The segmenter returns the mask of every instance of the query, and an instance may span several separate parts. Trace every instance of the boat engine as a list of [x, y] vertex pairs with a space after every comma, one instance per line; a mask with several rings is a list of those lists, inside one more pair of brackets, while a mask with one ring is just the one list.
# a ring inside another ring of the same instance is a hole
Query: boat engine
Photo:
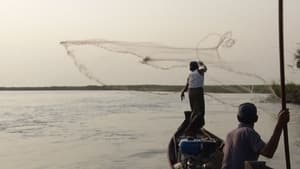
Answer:
[[184, 138], [180, 140], [179, 145], [179, 149], [178, 160], [180, 161], [175, 168], [190, 169], [214, 169], [214, 168], [212, 164], [209, 163], [213, 161], [214, 160], [212, 160], [217, 151], [217, 147], [216, 140], [212, 138], [197, 139], [193, 138]]

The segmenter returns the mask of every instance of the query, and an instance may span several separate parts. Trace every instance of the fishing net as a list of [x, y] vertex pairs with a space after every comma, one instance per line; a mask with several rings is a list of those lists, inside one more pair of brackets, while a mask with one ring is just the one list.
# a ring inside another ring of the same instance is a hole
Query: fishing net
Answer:
[[[201, 39], [193, 46], [185, 47], [168, 45], [157, 43], [108, 40], [99, 39], [95, 40], [82, 40], [64, 41], [60, 42], [79, 71], [90, 80], [95, 82], [99, 85], [112, 85], [117, 83], [110, 79], [123, 79], [126, 77], [133, 79], [129, 84], [165, 84], [162, 79], [172, 79], [176, 78], [181, 80], [181, 85], [185, 85], [185, 80], [187, 73], [189, 62], [194, 61], [203, 61], [208, 67], [205, 83], [209, 85], [216, 85], [224, 90], [221, 92], [244, 92], [249, 93], [262, 92], [268, 92], [276, 96], [274, 89], [272, 88], [272, 84], [279, 84], [279, 61], [278, 56], [267, 54], [262, 54], [258, 57], [250, 54], [243, 54], [243, 56], [238, 56], [234, 53], [236, 41], [233, 37], [232, 32], [227, 32], [223, 34], [212, 33], [205, 36]], [[299, 76], [300, 58], [300, 50], [295, 53], [287, 56], [286, 61], [286, 71], [289, 82], [297, 82]], [[215, 98], [215, 99], [225, 103], [222, 99]], [[151, 74], [151, 72], [159, 72], [156, 74]], [[142, 80], [146, 76], [148, 80]], [[256, 85], [260, 85], [259, 89]], [[175, 85], [167, 83], [169, 85]]]
[[[81, 73], [91, 80], [96, 82], [101, 85], [106, 85], [105, 81], [101, 77], [97, 77], [92, 70], [91, 66], [83, 62], [91, 57], [96, 54], [103, 64], [110, 59], [113, 60], [119, 60], [129, 56], [137, 58], [139, 63], [154, 68], [152, 69], [168, 70], [178, 68], [186, 68], [189, 62], [194, 60], [199, 61], [201, 60], [207, 64], [216, 66], [229, 71], [229, 67], [221, 66], [225, 60], [219, 53], [219, 48], [229, 48], [233, 46], [235, 42], [235, 40], [231, 38], [231, 32], [228, 32], [222, 35], [216, 34], [210, 34], [205, 37], [196, 44], [195, 47], [181, 47], [169, 46], [161, 44], [148, 42], [113, 41], [109, 40], [89, 40], [67, 41], [60, 42], [64, 47], [76, 66]], [[99, 49], [98, 51], [86, 50], [89, 47], [95, 47]], [[101, 67], [101, 63], [97, 63], [97, 66]], [[206, 47], [202, 46], [206, 43]], [[84, 48], [83, 46], [89, 46]]]

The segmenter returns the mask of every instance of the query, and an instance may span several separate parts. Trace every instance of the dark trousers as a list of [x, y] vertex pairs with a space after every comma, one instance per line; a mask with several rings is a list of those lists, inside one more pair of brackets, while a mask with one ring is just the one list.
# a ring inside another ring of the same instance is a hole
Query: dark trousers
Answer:
[[189, 92], [189, 97], [190, 105], [192, 113], [191, 115], [190, 122], [189, 126], [188, 126], [186, 131], [190, 133], [190, 132], [195, 133], [197, 130], [198, 129], [203, 127], [205, 123], [204, 117], [205, 113], [205, 112], [204, 92], [202, 86], [201, 88], [190, 88], [188, 92]]

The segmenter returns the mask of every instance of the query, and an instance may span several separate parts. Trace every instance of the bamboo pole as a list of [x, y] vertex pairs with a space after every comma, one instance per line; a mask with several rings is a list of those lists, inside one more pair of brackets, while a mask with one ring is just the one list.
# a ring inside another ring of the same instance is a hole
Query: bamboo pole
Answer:
[[[279, 8], [278, 16], [279, 18], [279, 42], [280, 66], [281, 92], [281, 101], [283, 111], [285, 108], [286, 110], [286, 98], [285, 83], [285, 79], [284, 60], [284, 31], [283, 27], [284, 23], [283, 14], [283, 0], [279, 0], [278, 8]], [[291, 168], [290, 161], [289, 145], [288, 136], [288, 129], [286, 124], [283, 129], [284, 137], [285, 154], [286, 160], [286, 168], [289, 169]]]

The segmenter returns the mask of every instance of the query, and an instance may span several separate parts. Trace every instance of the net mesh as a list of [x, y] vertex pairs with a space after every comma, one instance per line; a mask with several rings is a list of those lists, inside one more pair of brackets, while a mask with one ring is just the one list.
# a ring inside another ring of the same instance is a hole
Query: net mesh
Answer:
[[[203, 38], [193, 47], [181, 47], [149, 42], [142, 42], [120, 41], [98, 39], [96, 40], [84, 40], [64, 41], [60, 42], [66, 51], [79, 71], [89, 79], [100, 85], [111, 85], [107, 83], [104, 76], [108, 72], [102, 72], [97, 68], [108, 66], [113, 68], [121, 65], [114, 65], [116, 60], [121, 60], [124, 64], [141, 65], [162, 72], [162, 71], [171, 73], [174, 69], [185, 72], [188, 67], [190, 61], [202, 61], [207, 65], [209, 70], [205, 77], [209, 84], [217, 85], [229, 92], [237, 92], [241, 91], [249, 93], [254, 93], [258, 90], [254, 89], [254, 85], [263, 85], [271, 94], [276, 95], [271, 85], [276, 83], [279, 84], [279, 60], [276, 56], [268, 55], [268, 54], [260, 56], [260, 59], [255, 59], [250, 55], [236, 57], [224, 53], [229, 50], [234, 50], [236, 41], [232, 36], [232, 32], [227, 32], [223, 34], [211, 33]], [[297, 77], [299, 77], [300, 57], [300, 49], [296, 53], [287, 56], [286, 63], [286, 71], [289, 82], [293, 82], [297, 83]], [[224, 101], [214, 98], [222, 103]], [[120, 77], [125, 74], [119, 74]], [[207, 93], [211, 98], [213, 96]], [[186, 83], [183, 80], [182, 84]], [[268, 65], [262, 63], [269, 63]]]

